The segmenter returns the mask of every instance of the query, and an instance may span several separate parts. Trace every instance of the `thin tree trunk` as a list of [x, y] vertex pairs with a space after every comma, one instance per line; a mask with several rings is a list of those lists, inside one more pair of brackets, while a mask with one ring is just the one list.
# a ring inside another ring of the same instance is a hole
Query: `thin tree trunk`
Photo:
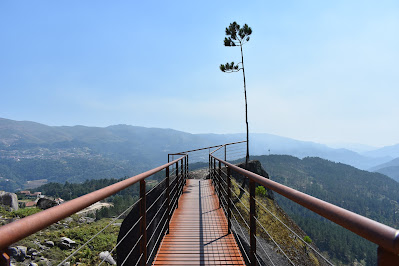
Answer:
[[242, 64], [243, 75], [244, 87], [245, 103], [245, 107], [246, 125], [246, 136], [247, 140], [246, 145], [247, 143], [246, 156], [246, 167], [248, 167], [249, 157], [249, 132], [248, 121], [247, 106], [247, 102], [246, 87], [245, 72], [244, 65], [243, 54], [242, 45], [240, 45], [241, 50]]

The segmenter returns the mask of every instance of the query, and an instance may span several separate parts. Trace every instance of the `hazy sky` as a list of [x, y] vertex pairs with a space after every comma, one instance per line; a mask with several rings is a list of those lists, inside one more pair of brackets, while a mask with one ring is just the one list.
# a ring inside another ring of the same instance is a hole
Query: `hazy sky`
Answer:
[[240, 60], [239, 48], [224, 47], [225, 27], [234, 21], [251, 26], [253, 31], [251, 41], [244, 46], [244, 59], [246, 70], [250, 131], [275, 134], [302, 140], [309, 140], [322, 143], [351, 142], [379, 146], [399, 143], [399, 1], [194, 1], [11, 1], [0, 1], [0, 117], [17, 120], [29, 120], [51, 125], [73, 125], [106, 126], [116, 124], [126, 124], [150, 127], [171, 128], [193, 133], [232, 133], [245, 132], [245, 124], [242, 73], [226, 74], [218, 69], [221, 63]]

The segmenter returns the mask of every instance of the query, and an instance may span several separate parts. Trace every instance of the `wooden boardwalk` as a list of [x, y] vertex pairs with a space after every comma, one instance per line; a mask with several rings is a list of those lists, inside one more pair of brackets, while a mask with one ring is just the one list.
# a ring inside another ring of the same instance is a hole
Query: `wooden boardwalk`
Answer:
[[188, 179], [182, 195], [179, 201], [178, 209], [176, 209], [171, 220], [170, 227], [170, 233], [165, 236], [162, 242], [155, 259], [153, 265], [245, 265], [242, 255], [232, 234], [228, 234], [227, 221], [223, 211], [219, 206], [218, 200], [210, 180], [202, 180]]

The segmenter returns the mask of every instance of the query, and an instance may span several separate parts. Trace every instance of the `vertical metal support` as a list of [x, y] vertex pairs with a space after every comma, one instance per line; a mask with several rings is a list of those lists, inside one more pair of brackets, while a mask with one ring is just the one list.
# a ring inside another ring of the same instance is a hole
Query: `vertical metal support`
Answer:
[[[213, 158], [213, 173], [215, 181], [215, 189], [218, 190], [216, 189], [217, 185], [217, 183], [218, 179], [217, 181], [216, 170], [216, 160], [217, 159]], [[217, 196], [219, 194], [217, 190]]]
[[218, 183], [219, 199], [219, 208], [222, 207], [223, 204], [222, 199], [222, 193], [223, 195], [221, 188], [221, 177], [222, 179], [221, 170], [221, 163], [222, 162], [218, 161], [218, 168], [219, 166], [218, 173]]
[[[187, 156], [184, 156], [184, 180], [187, 180]], [[186, 183], [185, 181], [184, 184]]]
[[224, 160], [227, 161], [227, 145], [225, 145], [224, 148], [225, 148], [224, 151]]
[[140, 227], [140, 231], [142, 238], [141, 240], [140, 251], [143, 256], [142, 255], [141, 265], [146, 265], [147, 257], [147, 245], [146, 218], [146, 184], [145, 180], [141, 180], [140, 183], [140, 201], [141, 199], [140, 206], [140, 214], [141, 218]]
[[179, 196], [180, 190], [179, 173], [178, 163], [177, 161], [175, 165], [176, 167], [176, 171], [175, 169], [176, 175], [176, 208], [178, 208], [178, 204], [180, 195]]
[[170, 154], [168, 154], [168, 164], [170, 161]]
[[231, 175], [230, 167], [226, 166], [227, 170], [227, 194], [227, 203], [228, 203], [227, 207], [227, 211], [228, 227], [228, 233], [231, 233], [231, 179], [230, 175]]
[[167, 199], [166, 197], [167, 203], [167, 217], [166, 215], [167, 222], [166, 229], [166, 233], [169, 234], [169, 227], [171, 216], [170, 196], [170, 185], [169, 170], [169, 166], [167, 166], [166, 169], [166, 191]]
[[2, 250], [0, 253], [0, 266], [10, 266], [10, 257], [8, 253], [7, 254], [6, 250]]
[[211, 157], [209, 153], [208, 158], [208, 163], [209, 173], [209, 177], [213, 182], [212, 178], [211, 171]]
[[186, 158], [186, 170], [187, 180], [189, 177], [189, 167], [188, 169], [189, 163], [189, 158], [187, 153]]
[[250, 258], [251, 266], [256, 266], [256, 256], [255, 258], [256, 250], [256, 237], [255, 239], [256, 233], [256, 222], [255, 218], [256, 212], [255, 207], [256, 209], [255, 202], [255, 182], [251, 179], [249, 180], [250, 200]]
[[181, 190], [180, 194], [182, 194], [183, 188], [185, 184], [185, 180], [184, 169], [184, 157], [181, 161], [181, 175], [182, 183]]
[[399, 256], [387, 250], [380, 246], [379, 246], [377, 250], [377, 265], [380, 266], [384, 266], [399, 265]]

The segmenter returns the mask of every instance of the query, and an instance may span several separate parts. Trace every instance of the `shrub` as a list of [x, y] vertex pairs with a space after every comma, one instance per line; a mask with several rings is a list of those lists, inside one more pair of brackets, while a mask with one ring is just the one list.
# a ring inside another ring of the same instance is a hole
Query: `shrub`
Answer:
[[312, 243], [312, 241], [310, 237], [309, 236], [305, 236], [303, 239], [304, 241], [310, 244]]
[[266, 189], [262, 186], [257, 186], [255, 190], [255, 194], [259, 196], [264, 197], [266, 196]]

